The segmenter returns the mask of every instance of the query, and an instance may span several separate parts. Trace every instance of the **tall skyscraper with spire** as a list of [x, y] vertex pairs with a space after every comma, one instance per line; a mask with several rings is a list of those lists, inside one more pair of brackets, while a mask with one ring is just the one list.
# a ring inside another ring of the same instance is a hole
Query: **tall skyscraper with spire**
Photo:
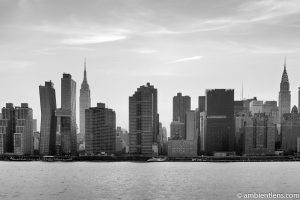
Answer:
[[279, 121], [281, 124], [282, 120], [282, 117], [284, 113], [290, 113], [291, 107], [291, 97], [289, 81], [288, 76], [286, 69], [286, 60], [285, 58], [284, 65], [284, 70], [283, 72], [281, 81], [280, 85], [279, 100]]
[[84, 77], [83, 81], [81, 85], [80, 94], [80, 100], [79, 98], [80, 104], [80, 139], [83, 144], [85, 144], [85, 110], [90, 108], [91, 104], [90, 91], [89, 85], [87, 81], [86, 62], [86, 60], [84, 60]]

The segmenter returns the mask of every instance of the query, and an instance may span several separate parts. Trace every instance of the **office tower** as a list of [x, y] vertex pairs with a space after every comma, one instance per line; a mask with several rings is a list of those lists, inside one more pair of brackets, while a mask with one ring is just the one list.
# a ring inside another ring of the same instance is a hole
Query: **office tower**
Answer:
[[213, 152], [217, 152], [234, 151], [234, 140], [235, 142], [234, 134], [235, 130], [234, 123], [234, 90], [218, 89], [212, 90], [206, 90], [206, 121], [205, 150], [207, 154], [212, 154]]
[[154, 149], [157, 144], [157, 138], [159, 131], [159, 118], [157, 110], [157, 90], [154, 86], [147, 82], [147, 85], [139, 87], [133, 95], [129, 97], [129, 139], [130, 143], [129, 148], [130, 153], [135, 154], [150, 154], [154, 153], [155, 149]]
[[279, 101], [279, 122], [282, 122], [282, 118], [283, 114], [288, 113], [290, 113], [291, 109], [291, 97], [289, 81], [288, 76], [286, 69], [286, 62], [284, 62], [284, 70], [282, 76], [281, 82], [280, 84]]
[[204, 111], [205, 111], [205, 96], [199, 96], [198, 99], [198, 105], [199, 111], [200, 113]]
[[207, 122], [206, 113], [205, 111], [200, 113], [200, 117], [199, 134], [199, 144], [198, 149], [199, 149], [198, 153], [199, 155], [203, 153], [204, 152], [206, 148], [205, 144], [206, 140], [206, 132]]
[[198, 136], [196, 129], [196, 111], [195, 111], [190, 110], [186, 112], [185, 127], [186, 132], [186, 136], [185, 138], [180, 140], [175, 140], [174, 138], [169, 139], [168, 144], [168, 156], [179, 157], [190, 157], [197, 156], [197, 152]]
[[244, 112], [244, 102], [242, 101], [234, 101], [234, 115], [242, 115]]
[[36, 132], [38, 131], [34, 132], [33, 133], [33, 147], [34, 155], [36, 155], [40, 154], [40, 132]]
[[185, 123], [185, 116], [187, 111], [191, 109], [191, 100], [189, 96], [182, 96], [182, 94], [181, 93], [177, 93], [177, 96], [174, 96], [173, 99], [173, 121], [179, 121]]
[[300, 109], [300, 86], [298, 89], [298, 109]]
[[171, 138], [174, 139], [184, 139], [186, 138], [185, 131], [185, 124], [182, 122], [178, 121], [174, 121], [173, 122], [172, 121], [170, 126]]
[[21, 107], [15, 107], [15, 114], [16, 126], [14, 136], [14, 152], [15, 154], [24, 155], [29, 155], [33, 154], [33, 112], [31, 108], [29, 108], [27, 103], [23, 103], [22, 102]]
[[97, 103], [97, 107], [93, 107], [85, 110], [86, 126], [85, 134], [86, 148], [86, 153], [90, 155], [97, 155], [103, 153], [103, 152], [111, 154], [116, 152], [116, 116], [115, 112], [111, 109], [105, 108], [105, 104], [101, 103]]
[[33, 131], [36, 132], [37, 130], [37, 119], [33, 119]]
[[49, 82], [45, 82], [45, 86], [39, 86], [40, 97], [41, 115], [40, 137], [40, 146], [39, 150], [41, 155], [53, 155], [55, 154], [56, 146], [56, 132], [57, 120], [55, 115], [56, 105], [56, 95], [54, 87], [54, 85], [50, 80]]
[[73, 79], [72, 81], [72, 76], [69, 74], [65, 74], [64, 72], [62, 80], [61, 81], [61, 108], [56, 110], [55, 114], [57, 118], [57, 128], [59, 137], [61, 137], [61, 153], [67, 155], [76, 155], [77, 153], [77, 136], [76, 131], [77, 133], [76, 116], [76, 83]]
[[85, 129], [85, 110], [89, 108], [90, 108], [91, 104], [90, 91], [89, 85], [87, 81], [86, 63], [86, 60], [84, 63], [84, 76], [83, 81], [81, 85], [80, 94], [80, 134], [79, 132], [80, 137], [79, 137], [82, 141], [84, 147]]
[[205, 112], [205, 96], [199, 96], [198, 99], [198, 108], [196, 110], [196, 126], [198, 137], [198, 147], [197, 145], [198, 155], [202, 154], [200, 153], [201, 149], [201, 130], [200, 126], [201, 120], [201, 113], [204, 112]]
[[249, 155], [271, 155], [275, 153], [275, 142], [276, 126], [271, 119], [271, 121], [270, 121], [268, 116], [263, 113], [259, 113], [261, 114], [256, 114], [253, 116], [249, 116], [245, 118], [244, 126], [243, 131], [244, 129], [244, 137], [243, 135], [244, 141], [244, 154]]
[[186, 140], [192, 140], [197, 141], [198, 139], [198, 135], [196, 131], [196, 111], [194, 111], [190, 110], [186, 112], [186, 121], [185, 119], [186, 123], [185, 125], [186, 133]]
[[292, 110], [294, 112], [290, 113], [283, 114], [283, 117], [281, 125], [282, 146], [282, 150], [286, 152], [287, 153], [292, 154], [296, 152], [297, 150], [297, 138], [300, 137], [300, 114], [299, 114], [297, 109], [295, 105]]
[[2, 109], [2, 119], [0, 119], [0, 152], [1, 154], [6, 153], [12, 153], [14, 152], [13, 143], [14, 145], [13, 137], [14, 139], [15, 127], [16, 122], [15, 117], [15, 111], [14, 107], [12, 103], [7, 103], [5, 108], [4, 106]]

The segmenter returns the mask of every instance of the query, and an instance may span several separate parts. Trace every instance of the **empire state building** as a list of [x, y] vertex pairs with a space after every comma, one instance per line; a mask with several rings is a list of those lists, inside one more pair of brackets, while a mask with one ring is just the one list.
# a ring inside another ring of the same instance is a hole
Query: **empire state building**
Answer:
[[86, 59], [84, 62], [84, 77], [83, 81], [81, 85], [80, 94], [80, 133], [79, 138], [80, 136], [80, 142], [84, 143], [83, 144], [84, 146], [85, 142], [85, 109], [86, 109], [90, 108], [91, 102], [90, 94], [90, 90], [89, 85], [87, 81], [86, 63]]
[[284, 63], [284, 70], [282, 76], [281, 82], [280, 84], [279, 101], [279, 121], [281, 124], [282, 120], [282, 115], [285, 113], [290, 113], [291, 107], [291, 97], [289, 81], [288, 76], [286, 69], [286, 60]]

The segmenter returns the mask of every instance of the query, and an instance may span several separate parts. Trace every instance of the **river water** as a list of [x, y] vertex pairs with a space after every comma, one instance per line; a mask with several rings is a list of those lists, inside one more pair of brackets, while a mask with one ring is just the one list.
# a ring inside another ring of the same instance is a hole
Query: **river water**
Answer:
[[267, 193], [271, 192], [275, 193], [295, 193], [300, 191], [300, 162], [248, 162], [218, 163], [184, 162], [144, 163], [134, 162], [55, 162], [51, 163], [45, 162], [14, 162], [0, 161], [0, 199], [3, 200], [28, 200], [72, 200], [119, 199], [141, 200], [142, 199], [161, 199], [165, 200], [172, 199], [215, 199], [237, 199], [237, 193]]

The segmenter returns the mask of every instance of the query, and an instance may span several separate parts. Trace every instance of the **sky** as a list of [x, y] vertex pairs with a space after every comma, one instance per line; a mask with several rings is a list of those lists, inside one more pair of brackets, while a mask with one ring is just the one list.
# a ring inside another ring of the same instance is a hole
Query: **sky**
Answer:
[[192, 109], [196, 109], [198, 96], [205, 95], [205, 89], [223, 88], [234, 89], [236, 101], [242, 98], [242, 84], [244, 98], [256, 97], [260, 100], [277, 100], [285, 56], [291, 89], [292, 105], [297, 105], [298, 98], [297, 89], [300, 85], [300, 4], [299, 0], [193, 0], [35, 0], [0, 0], [0, 107], [9, 101], [19, 106], [21, 102], [27, 102], [34, 112], [34, 116], [40, 124], [40, 103], [38, 86], [51, 79], [55, 85], [58, 107], [60, 107], [60, 80], [64, 72], [72, 74], [73, 79], [77, 82], [77, 111], [79, 103], [79, 91], [83, 76], [84, 58], [86, 58], [88, 82], [91, 90], [92, 106], [96, 106], [96, 102], [102, 102], [116, 111], [117, 125], [128, 130], [128, 99], [140, 86], [150, 82], [158, 89], [158, 110], [162, 124], [169, 129], [172, 118], [172, 99], [179, 91], [192, 98]]

